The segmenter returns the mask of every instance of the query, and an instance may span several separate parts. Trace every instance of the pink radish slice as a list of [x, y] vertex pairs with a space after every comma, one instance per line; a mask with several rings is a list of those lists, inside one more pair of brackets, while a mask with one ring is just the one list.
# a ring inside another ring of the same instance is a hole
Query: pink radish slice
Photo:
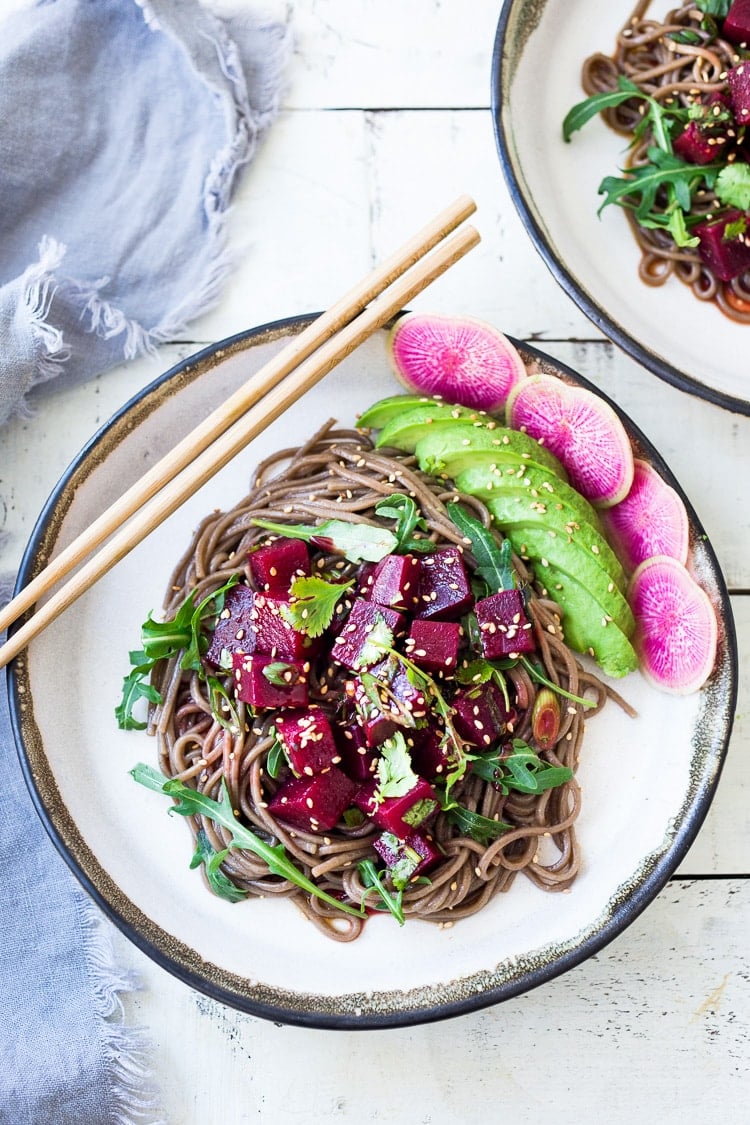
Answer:
[[636, 621], [633, 642], [639, 657], [643, 674], [660, 689], [673, 693], [686, 694], [696, 691], [705, 683], [714, 666], [718, 636], [717, 618], [709, 598], [680, 562], [668, 556], [654, 556], [639, 565], [632, 576], [627, 595]]
[[652, 556], [667, 555], [684, 564], [687, 559], [689, 543], [689, 526], [687, 512], [679, 495], [667, 484], [649, 463], [635, 458], [633, 483], [626, 498], [603, 512], [604, 527], [626, 571], [631, 572], [641, 563]]
[[399, 319], [392, 330], [388, 342], [389, 357], [396, 375], [407, 389], [431, 395], [438, 395], [453, 403], [492, 412], [502, 409], [512, 388], [526, 377], [526, 369], [518, 352], [506, 337], [491, 325], [471, 317], [448, 317], [431, 314], [409, 313]]
[[614, 505], [627, 495], [633, 480], [633, 454], [626, 431], [614, 411], [597, 396], [583, 388], [571, 387], [556, 377], [540, 374], [531, 376], [512, 390], [506, 408], [506, 420], [512, 428], [522, 430], [543, 443], [556, 455], [568, 471], [571, 484], [594, 505], [604, 508]]

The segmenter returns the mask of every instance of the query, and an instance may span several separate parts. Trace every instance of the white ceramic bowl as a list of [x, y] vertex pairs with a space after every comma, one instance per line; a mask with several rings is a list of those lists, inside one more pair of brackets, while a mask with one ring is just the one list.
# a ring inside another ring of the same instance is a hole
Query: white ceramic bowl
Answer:
[[[492, 67], [492, 101], [496, 140], [503, 170], [517, 209], [536, 248], [561, 286], [598, 328], [652, 372], [680, 388], [736, 412], [750, 414], [750, 326], [730, 322], [714, 305], [700, 301], [675, 277], [659, 288], [646, 287], [638, 278], [639, 252], [624, 214], [615, 206], [606, 207], [599, 218], [599, 183], [622, 166], [625, 141], [598, 119], [591, 121], [566, 144], [560, 127], [567, 111], [586, 96], [579, 82], [583, 59], [596, 51], [611, 53], [617, 32], [632, 12], [633, 0], [505, 0], [498, 23]], [[650, 11], [658, 18], [670, 8], [666, 0], [653, 0]]]
[[[481, 912], [447, 930], [414, 921], [401, 930], [389, 916], [370, 919], [360, 940], [344, 946], [322, 936], [287, 901], [255, 900], [232, 905], [207, 893], [199, 873], [188, 868], [192, 846], [185, 824], [167, 814], [167, 800], [134, 784], [128, 772], [139, 760], [155, 762], [155, 743], [143, 733], [118, 731], [112, 712], [146, 613], [159, 608], [173, 563], [205, 513], [236, 504], [246, 490], [252, 466], [268, 452], [306, 437], [332, 414], [346, 425], [369, 403], [398, 389], [388, 369], [383, 331], [352, 355], [42, 634], [10, 668], [11, 705], [21, 763], [35, 803], [54, 841], [82, 883], [120, 928], [146, 953], [190, 985], [237, 1008], [279, 1021], [335, 1028], [394, 1026], [442, 1018], [501, 1001], [555, 976], [600, 949], [634, 919], [660, 889], [689, 847], [710, 804], [727, 746], [737, 690], [734, 632], [726, 591], [711, 549], [691, 509], [691, 563], [708, 591], [722, 624], [718, 664], [703, 691], [685, 699], [658, 693], [635, 674], [619, 685], [640, 713], [634, 721], [612, 705], [588, 724], [580, 775], [584, 804], [579, 826], [585, 866], [570, 894], [541, 893], [522, 878]], [[300, 318], [248, 332], [193, 356], [145, 389], [94, 437], [60, 481], [37, 523], [22, 564], [19, 585], [26, 582], [130, 483], [308, 321]], [[637, 454], [652, 461], [673, 486], [679, 486], [644, 437], [629, 426]], [[574, 382], [577, 376], [530, 348], [521, 349], [527, 360]]]

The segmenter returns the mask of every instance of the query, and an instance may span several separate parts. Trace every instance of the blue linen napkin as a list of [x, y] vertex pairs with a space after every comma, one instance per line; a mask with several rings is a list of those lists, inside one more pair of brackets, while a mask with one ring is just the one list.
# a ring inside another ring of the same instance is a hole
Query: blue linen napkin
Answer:
[[[28, 391], [51, 379], [80, 381], [170, 338], [219, 296], [221, 282], [230, 265], [224, 250], [226, 212], [240, 173], [275, 115], [289, 38], [285, 25], [248, 17], [218, 20], [194, 0], [42, 0], [3, 22], [0, 37], [0, 422], [25, 410]], [[148, 1074], [148, 1047], [140, 1033], [122, 1022], [122, 996], [136, 983], [113, 962], [110, 925], [80, 888], [44, 832], [23, 782], [10, 731], [5, 684], [0, 687], [0, 854], [0, 1121], [20, 1125], [72, 1125], [159, 1120]], [[4, 464], [1, 476], [12, 479], [12, 467]]]

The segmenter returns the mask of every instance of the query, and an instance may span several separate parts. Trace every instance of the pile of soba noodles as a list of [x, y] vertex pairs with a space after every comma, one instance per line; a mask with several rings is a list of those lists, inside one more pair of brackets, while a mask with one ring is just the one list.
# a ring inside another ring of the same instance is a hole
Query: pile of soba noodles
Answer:
[[[651, 0], [639, 0], [617, 37], [613, 54], [596, 53], [584, 60], [581, 84], [588, 95], [617, 90], [619, 76], [624, 76], [665, 107], [681, 106], [686, 108], [713, 95], [727, 95], [726, 72], [741, 61], [736, 45], [715, 34], [716, 21], [707, 21], [703, 12], [690, 2], [668, 12], [662, 20], [646, 16]], [[649, 286], [660, 286], [672, 275], [690, 287], [699, 299], [714, 302], [731, 320], [750, 324], [750, 271], [726, 283], [716, 278], [704, 264], [695, 248], [677, 246], [669, 232], [661, 228], [649, 229], [638, 224], [631, 211], [625, 210], [642, 254], [638, 276]], [[655, 143], [651, 130], [647, 128], [637, 140], [633, 135], [642, 122], [643, 102], [635, 98], [601, 113], [611, 128], [633, 140], [624, 166], [631, 169], [649, 163], [648, 150]], [[690, 216], [707, 217], [717, 212], [717, 200], [711, 190], [694, 192]], [[688, 42], [680, 42], [681, 33], [687, 32]]]
[[[425, 533], [436, 545], [466, 544], [446, 513], [446, 485], [415, 470], [413, 459], [395, 459], [374, 451], [371, 441], [360, 432], [336, 429], [329, 423], [301, 448], [281, 451], [258, 467], [247, 497], [231, 511], [211, 513], [202, 523], [171, 576], [164, 613], [172, 616], [192, 589], [203, 598], [236, 574], [248, 581], [247, 550], [269, 540], [269, 533], [253, 525], [253, 519], [310, 523], [331, 518], [388, 525], [373, 512], [377, 501], [396, 492], [412, 495], [428, 527]], [[264, 767], [273, 741], [274, 712], [253, 713], [244, 703], [237, 703], [239, 730], [227, 729], [212, 712], [204, 683], [197, 673], [180, 672], [178, 656], [157, 666], [154, 682], [163, 699], [150, 714], [150, 732], [157, 737], [161, 771], [219, 800], [224, 781], [241, 820], [271, 844], [281, 843], [298, 867], [323, 890], [359, 908], [365, 888], [356, 864], [364, 858], [377, 858], [371, 844], [378, 831], [369, 820], [350, 828], [341, 823], [324, 835], [292, 829], [269, 814], [266, 805], [277, 784]], [[476, 912], [522, 873], [540, 888], [557, 892], [571, 887], [581, 862], [575, 831], [581, 796], [575, 779], [536, 795], [503, 792], [468, 771], [451, 793], [465, 807], [513, 827], [487, 846], [463, 834], [441, 811], [430, 825], [430, 833], [445, 855], [425, 880], [408, 885], [403, 894], [403, 914], [446, 925]], [[548, 763], [577, 769], [584, 729], [583, 713], [593, 714], [604, 704], [609, 690], [579, 665], [562, 640], [558, 606], [531, 589], [532, 577], [515, 558], [521, 584], [529, 588], [529, 614], [535, 630], [538, 658], [547, 677], [567, 691], [592, 701], [590, 710], [561, 698], [561, 724], [557, 743], [539, 754]], [[270, 873], [262, 860], [247, 852], [231, 848], [221, 867], [228, 877], [251, 896], [286, 895], [329, 936], [344, 941], [355, 939], [365, 924]], [[513, 737], [530, 740], [530, 714], [538, 688], [521, 665], [506, 671], [511, 698], [521, 716]], [[313, 666], [310, 681], [310, 703], [329, 710], [336, 704], [336, 686], [347, 670]], [[313, 573], [339, 580], [355, 574], [358, 568], [338, 557], [312, 551]], [[194, 835], [202, 828], [216, 851], [229, 846], [229, 836], [210, 819], [189, 818]], [[477, 500], [461, 498], [487, 526], [490, 516]], [[226, 673], [227, 691], [232, 691], [232, 674]], [[470, 570], [474, 563], [467, 551], [464, 555]]]

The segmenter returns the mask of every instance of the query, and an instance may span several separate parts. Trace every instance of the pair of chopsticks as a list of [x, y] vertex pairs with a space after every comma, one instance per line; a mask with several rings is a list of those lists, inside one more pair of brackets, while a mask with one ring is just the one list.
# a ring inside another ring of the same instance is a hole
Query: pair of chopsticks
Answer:
[[472, 225], [456, 230], [477, 208], [472, 198], [462, 195], [307, 327], [137, 481], [0, 611], [0, 632], [17, 622], [21, 616], [76, 567], [80, 567], [0, 648], [0, 667], [4, 666], [225, 465], [252, 440], [359, 345], [396, 315], [403, 307], [479, 242], [481, 237]]

